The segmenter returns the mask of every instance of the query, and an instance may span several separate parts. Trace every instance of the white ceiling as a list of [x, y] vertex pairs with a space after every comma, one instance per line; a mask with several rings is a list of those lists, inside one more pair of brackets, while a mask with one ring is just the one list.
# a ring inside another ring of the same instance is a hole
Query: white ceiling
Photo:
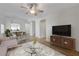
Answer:
[[4, 3], [0, 4], [0, 17], [1, 19], [6, 18], [8, 21], [8, 19], [11, 20], [17, 19], [18, 20], [23, 20], [24, 22], [27, 21], [37, 18], [41, 18], [46, 17], [49, 15], [53, 15], [51, 14], [56, 13], [63, 10], [64, 9], [69, 8], [78, 7], [79, 5], [79, 4], [59, 4], [51, 3], [50, 4], [46, 3], [48, 4], [44, 3], [39, 4], [39, 8], [44, 10], [44, 13], [42, 13], [36, 16], [28, 15], [27, 15], [25, 10], [21, 8], [21, 5], [23, 4], [19, 3], [14, 4], [16, 3], [9, 3], [11, 4], [7, 3], [2, 4]]

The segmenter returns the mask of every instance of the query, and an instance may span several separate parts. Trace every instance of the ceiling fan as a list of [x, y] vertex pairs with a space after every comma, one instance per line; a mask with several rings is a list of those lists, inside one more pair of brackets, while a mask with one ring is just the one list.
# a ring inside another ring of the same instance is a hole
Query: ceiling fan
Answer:
[[40, 9], [39, 8], [38, 4], [34, 3], [26, 3], [28, 4], [24, 4], [20, 7], [23, 8], [26, 10], [26, 14], [30, 14], [29, 13], [36, 16], [38, 13], [43, 13], [44, 11]]

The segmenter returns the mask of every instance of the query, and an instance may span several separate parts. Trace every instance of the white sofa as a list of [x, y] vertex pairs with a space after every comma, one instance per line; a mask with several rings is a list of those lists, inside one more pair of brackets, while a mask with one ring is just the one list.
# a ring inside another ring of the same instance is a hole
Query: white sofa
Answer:
[[0, 56], [6, 56], [7, 54], [8, 49], [13, 48], [18, 46], [17, 41], [18, 40], [14, 39], [12, 40], [4, 37], [0, 37]]
[[4, 46], [0, 46], [0, 56], [6, 56], [7, 55], [7, 51], [8, 49]]

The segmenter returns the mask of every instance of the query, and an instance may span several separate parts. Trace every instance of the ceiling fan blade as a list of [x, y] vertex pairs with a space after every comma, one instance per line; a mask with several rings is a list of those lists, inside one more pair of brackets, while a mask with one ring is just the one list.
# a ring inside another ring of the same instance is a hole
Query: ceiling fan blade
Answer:
[[24, 8], [24, 6], [19, 6], [22, 8]]
[[30, 9], [32, 9], [34, 5], [32, 4], [30, 4]]
[[40, 12], [45, 12], [42, 10], [37, 10]]
[[29, 14], [29, 11], [27, 9], [26, 14]]
[[28, 14], [28, 12], [25, 13]]
[[21, 8], [29, 9], [27, 7], [21, 6]]

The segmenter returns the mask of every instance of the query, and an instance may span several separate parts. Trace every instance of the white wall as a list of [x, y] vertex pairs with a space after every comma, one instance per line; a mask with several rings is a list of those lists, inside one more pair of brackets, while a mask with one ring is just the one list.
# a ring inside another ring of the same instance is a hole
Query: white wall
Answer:
[[[47, 20], [47, 24], [46, 22], [47, 28], [46, 26], [47, 30], [47, 38], [51, 37], [49, 36], [52, 35], [52, 26], [54, 25], [58, 25], [71, 24], [72, 25], [72, 29], [70, 30], [72, 30], [72, 34], [71, 34], [74, 39], [75, 37], [76, 41], [76, 50], [79, 51], [79, 7], [71, 7], [73, 8], [69, 7], [71, 8], [66, 8], [59, 11], [60, 12], [52, 13], [52, 15], [50, 15], [46, 18]], [[49, 39], [46, 40], [49, 41]]]

